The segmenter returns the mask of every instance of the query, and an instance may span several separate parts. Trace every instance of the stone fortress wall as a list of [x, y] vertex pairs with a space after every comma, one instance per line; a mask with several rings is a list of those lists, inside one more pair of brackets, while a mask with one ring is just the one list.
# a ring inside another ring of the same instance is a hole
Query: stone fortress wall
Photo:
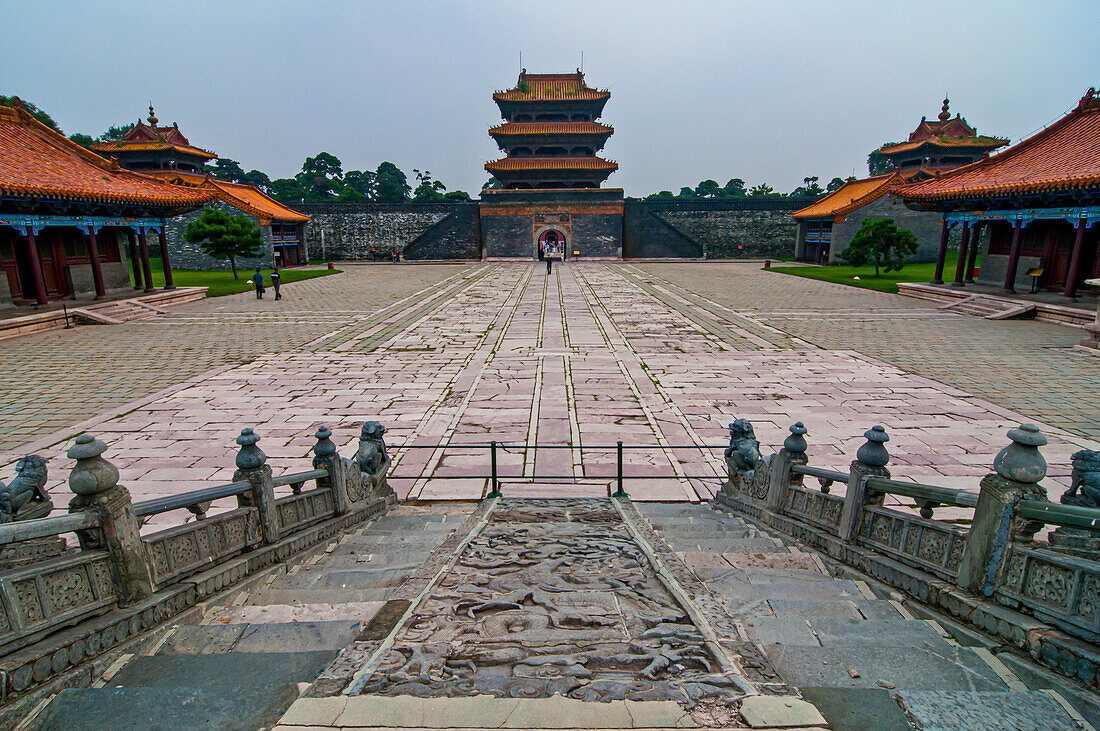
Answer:
[[[790, 213], [809, 204], [808, 198], [755, 200], [646, 201], [626, 200], [622, 226], [622, 255], [626, 258], [775, 258], [794, 256], [797, 226]], [[294, 208], [312, 217], [304, 230], [310, 258], [322, 258], [321, 234], [324, 230], [324, 258], [335, 260], [387, 259], [396, 247], [409, 260], [478, 260], [483, 257], [485, 228], [477, 203], [387, 204], [351, 202], [297, 204]], [[524, 256], [530, 247], [525, 226], [523, 242], [513, 255]]]

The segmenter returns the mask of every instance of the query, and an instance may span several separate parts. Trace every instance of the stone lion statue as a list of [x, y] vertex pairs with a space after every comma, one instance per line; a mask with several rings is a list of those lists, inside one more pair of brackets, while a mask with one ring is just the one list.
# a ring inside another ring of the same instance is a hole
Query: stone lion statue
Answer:
[[391, 461], [384, 440], [385, 427], [377, 421], [368, 421], [363, 426], [358, 449], [355, 458], [361, 472], [369, 479], [372, 493], [377, 491], [385, 482], [387, 472]]
[[729, 424], [730, 445], [724, 452], [728, 470], [729, 478], [732, 483], [737, 476], [746, 482], [750, 482], [754, 477], [757, 464], [761, 458], [759, 441], [756, 439], [753, 427], [747, 419], [738, 419]]
[[1072, 455], [1071, 488], [1060, 497], [1060, 502], [1064, 504], [1092, 508], [1100, 508], [1100, 452], [1089, 450], [1080, 450]]
[[30, 503], [51, 503], [44, 489], [47, 479], [47, 468], [45, 459], [36, 454], [24, 456], [15, 465], [16, 476], [6, 485], [0, 481], [0, 523], [10, 522], [25, 517], [27, 512], [24, 508]]

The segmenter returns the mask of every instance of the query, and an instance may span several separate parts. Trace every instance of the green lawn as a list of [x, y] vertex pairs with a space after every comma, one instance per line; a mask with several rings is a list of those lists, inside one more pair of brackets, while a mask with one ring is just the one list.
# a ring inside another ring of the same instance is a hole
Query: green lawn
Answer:
[[[226, 270], [189, 270], [173, 269], [173, 284], [180, 287], [201, 286], [208, 287], [207, 297], [216, 297], [253, 290], [250, 281], [256, 270], [251, 268], [239, 268], [240, 280], [234, 280], [232, 271]], [[280, 269], [282, 284], [288, 284], [294, 282], [332, 274], [340, 273], [340, 269], [326, 270]], [[163, 268], [161, 258], [150, 258], [154, 287], [164, 287]], [[270, 277], [271, 269], [262, 269], [266, 287], [270, 290]], [[131, 284], [133, 278], [131, 269]]]
[[[898, 282], [928, 283], [934, 278], [935, 262], [923, 263], [906, 264], [900, 271], [881, 272], [876, 279], [873, 266], [854, 267], [845, 265], [825, 266], [771, 267], [771, 271], [890, 293], [898, 293]], [[957, 260], [957, 252], [948, 252], [944, 268], [944, 280], [949, 281], [953, 278]], [[979, 255], [976, 266], [981, 264]]]

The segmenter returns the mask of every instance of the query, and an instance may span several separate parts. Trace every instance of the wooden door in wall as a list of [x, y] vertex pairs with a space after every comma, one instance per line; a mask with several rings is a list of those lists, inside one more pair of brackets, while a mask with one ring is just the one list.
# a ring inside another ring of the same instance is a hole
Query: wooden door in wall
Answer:
[[61, 258], [56, 250], [61, 243], [60, 237], [56, 231], [48, 232], [44, 230], [37, 242], [43, 278], [45, 285], [47, 296], [54, 297], [60, 297], [68, 293], [62, 269], [63, 253]]
[[1068, 273], [1074, 240], [1072, 236], [1059, 236], [1056, 247], [1053, 252], [1045, 278], [1045, 284], [1048, 289], [1059, 290], [1064, 288]]

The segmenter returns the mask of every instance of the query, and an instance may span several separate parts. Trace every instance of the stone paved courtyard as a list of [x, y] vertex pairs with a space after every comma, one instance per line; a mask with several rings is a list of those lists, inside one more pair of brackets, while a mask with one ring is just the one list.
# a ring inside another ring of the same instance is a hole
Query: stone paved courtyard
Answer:
[[[396, 452], [393, 483], [400, 495], [423, 499], [477, 499], [486, 493], [488, 470], [487, 441], [504, 443], [499, 460], [507, 494], [528, 496], [605, 496], [615, 473], [614, 443], [625, 441], [625, 473], [630, 493], [637, 500], [701, 500], [712, 495], [725, 468], [719, 451], [691, 447], [726, 443], [726, 424], [735, 417], [751, 420], [762, 443], [774, 449], [797, 419], [808, 426], [811, 464], [844, 469], [868, 427], [879, 422], [888, 429], [895, 476], [975, 490], [1013, 423], [1035, 420], [1050, 437], [1048, 487], [1055, 496], [1068, 475], [1069, 454], [1083, 447], [1096, 448], [1100, 417], [1100, 361], [1069, 350], [1077, 331], [1037, 322], [993, 322], [943, 312], [910, 299], [765, 272], [756, 264], [611, 264], [588, 262], [557, 267], [550, 278], [538, 264], [496, 263], [467, 266], [351, 266], [342, 274], [290, 285], [282, 303], [244, 295], [206, 300], [139, 323], [37, 335], [0, 344], [6, 368], [3, 438], [8, 462], [32, 448], [49, 457], [54, 491], [69, 468], [63, 452], [70, 436], [84, 429], [99, 435], [137, 501], [230, 480], [238, 430], [254, 426], [276, 471], [306, 467], [317, 426], [328, 424], [346, 453], [367, 418], [383, 422]], [[536, 451], [506, 446], [525, 442], [565, 447]], [[480, 448], [404, 448], [448, 442]]]

